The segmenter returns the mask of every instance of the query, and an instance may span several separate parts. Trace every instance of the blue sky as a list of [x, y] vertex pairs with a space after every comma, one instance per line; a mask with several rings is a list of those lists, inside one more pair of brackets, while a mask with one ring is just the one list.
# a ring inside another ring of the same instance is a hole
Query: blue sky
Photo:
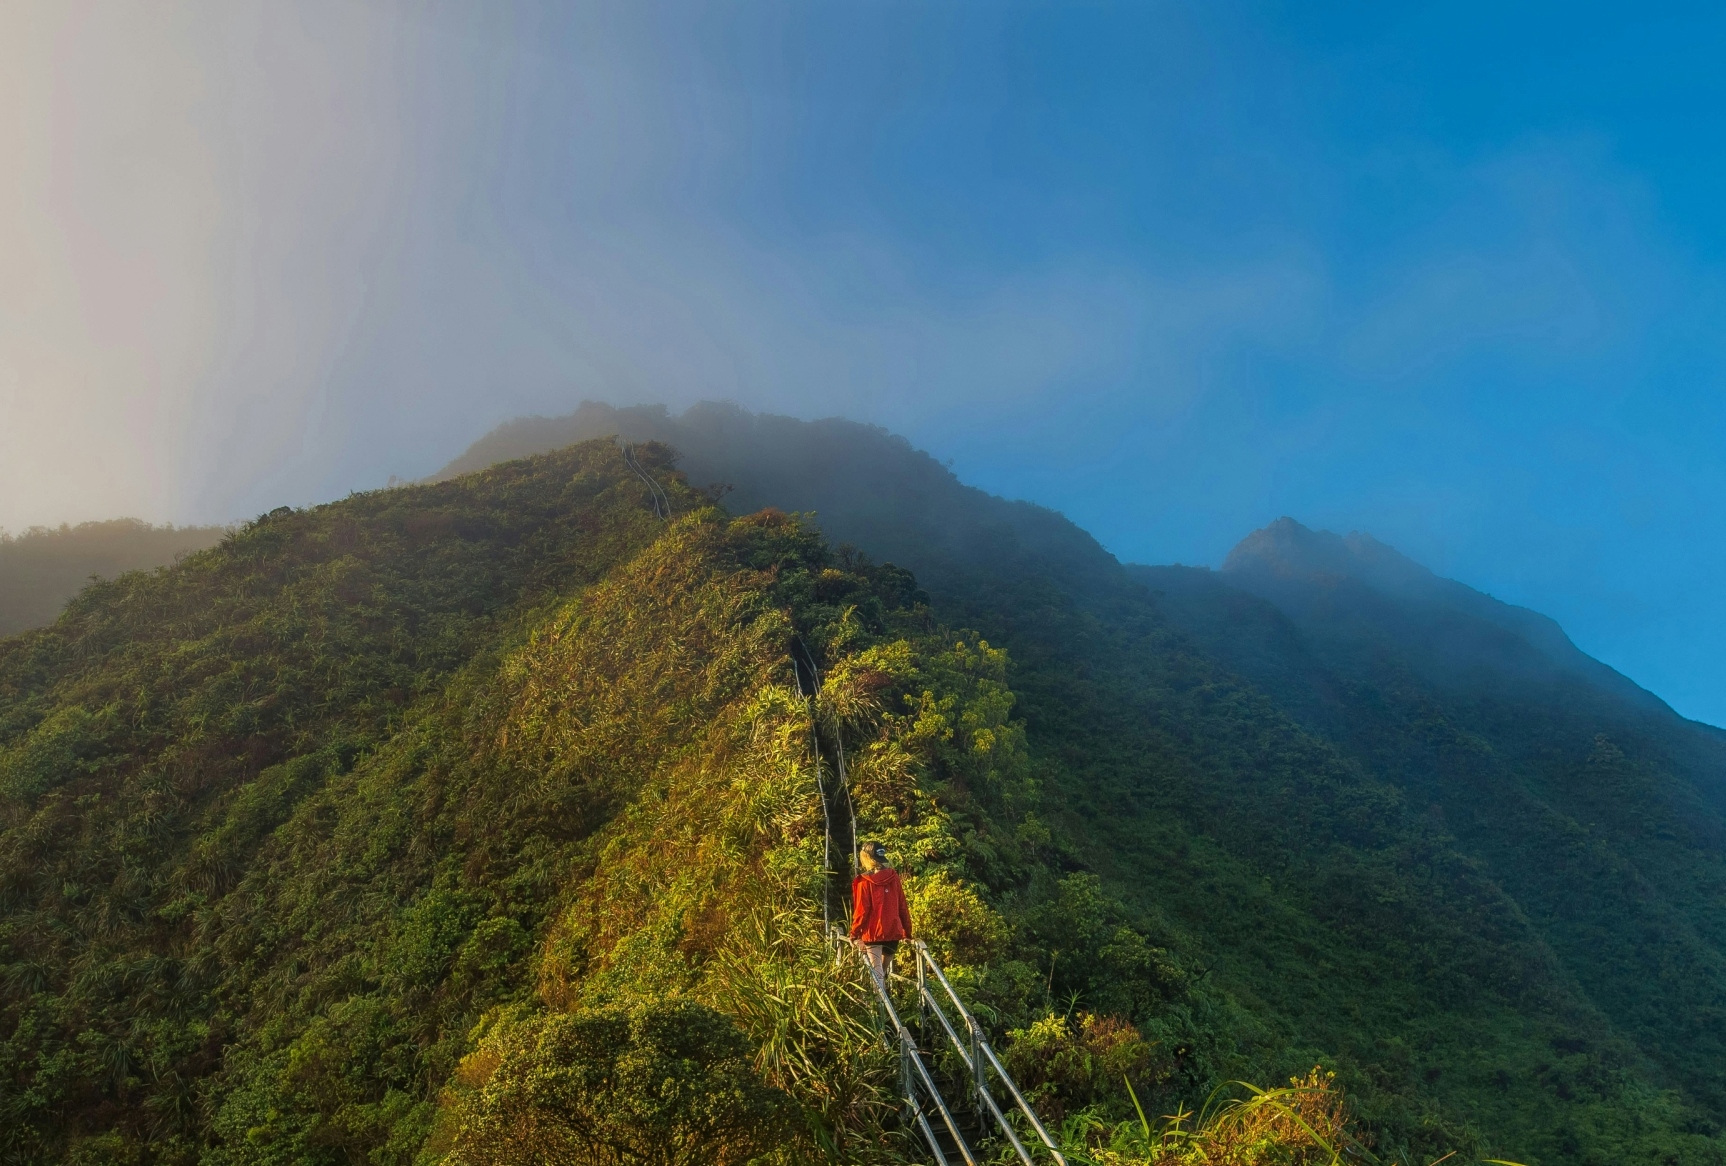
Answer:
[[1726, 20], [1716, 8], [1636, 5], [841, 4], [469, 5], [308, 0], [300, 5], [27, 3], [0, 17], [5, 148], [23, 177], [0, 198], [1, 525], [138, 513], [156, 519], [225, 520], [430, 472], [490, 425], [523, 412], [565, 412], [582, 398], [684, 404], [711, 396], [799, 416], [847, 415], [902, 431], [974, 483], [1062, 509], [1126, 560], [1217, 564], [1241, 535], [1283, 514], [1335, 530], [1365, 529], [1446, 575], [1557, 617], [1580, 645], [1698, 718], [1726, 724], [1726, 615], [1716, 582], [1726, 565], [1726, 117]]

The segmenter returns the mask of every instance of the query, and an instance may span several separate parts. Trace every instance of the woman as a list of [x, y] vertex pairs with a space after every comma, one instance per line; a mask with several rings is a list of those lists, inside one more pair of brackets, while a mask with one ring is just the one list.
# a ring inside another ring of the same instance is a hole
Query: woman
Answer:
[[853, 919], [850, 931], [850, 938], [861, 947], [877, 980], [883, 983], [900, 941], [911, 939], [912, 925], [900, 876], [886, 861], [886, 849], [880, 842], [868, 842], [860, 848], [859, 857], [863, 872], [853, 882]]

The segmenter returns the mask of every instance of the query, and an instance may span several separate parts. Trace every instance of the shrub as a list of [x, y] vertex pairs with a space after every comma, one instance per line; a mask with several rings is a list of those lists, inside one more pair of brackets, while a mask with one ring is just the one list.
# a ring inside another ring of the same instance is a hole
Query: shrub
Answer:
[[704, 1005], [674, 998], [627, 1009], [608, 1007], [501, 1022], [462, 1065], [434, 1151], [448, 1145], [447, 1166], [520, 1166], [576, 1162], [604, 1166], [729, 1166], [753, 1159], [785, 1139], [791, 1107], [786, 1094], [763, 1083], [750, 1066], [750, 1045], [727, 1018]]
[[1080, 1013], [1076, 1023], [1053, 1013], [1034, 1022], [1028, 1029], [1012, 1031], [1006, 1055], [1007, 1066], [1029, 1099], [1056, 1121], [1084, 1107], [1095, 1105], [1117, 1090], [1121, 1080], [1143, 1072], [1151, 1060], [1151, 1047], [1131, 1023], [1120, 1017]]
[[1004, 948], [1008, 933], [1005, 921], [982, 899], [974, 888], [959, 882], [944, 870], [907, 881], [907, 897], [918, 936], [924, 940], [937, 960], [943, 964], [982, 965], [997, 957]]

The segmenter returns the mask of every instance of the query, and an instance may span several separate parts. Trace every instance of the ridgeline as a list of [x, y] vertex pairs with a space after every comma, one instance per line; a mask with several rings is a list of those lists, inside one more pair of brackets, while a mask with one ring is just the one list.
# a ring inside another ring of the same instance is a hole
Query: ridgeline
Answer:
[[[481, 443], [438, 481], [265, 516], [173, 567], [93, 584], [52, 625], [0, 642], [0, 1155], [19, 1162], [912, 1161], [863, 977], [825, 944], [817, 754], [844, 740], [860, 824], [905, 871], [919, 925], [1040, 1109], [1073, 1148], [1110, 1161], [1322, 1161], [1268, 1108], [1237, 1110], [1211, 1140], [1143, 1136], [1135, 1116], [1196, 1108], [1228, 1081], [1305, 1081], [1289, 1103], [1355, 1159], [1427, 1163], [1447, 1153], [1538, 1162], [1722, 1162], [1723, 734], [1689, 722], [1571, 647], [1553, 625], [1428, 575], [1383, 548], [1279, 525], [1247, 542], [1222, 572], [1121, 566], [1058, 514], [981, 495], [895, 437], [844, 422], [802, 423], [708, 405], [681, 416], [589, 405], [570, 419], [519, 422]], [[800, 695], [794, 650], [818, 656], [824, 683], [812, 706]], [[672, 506], [666, 522], [611, 435], [621, 435]]]

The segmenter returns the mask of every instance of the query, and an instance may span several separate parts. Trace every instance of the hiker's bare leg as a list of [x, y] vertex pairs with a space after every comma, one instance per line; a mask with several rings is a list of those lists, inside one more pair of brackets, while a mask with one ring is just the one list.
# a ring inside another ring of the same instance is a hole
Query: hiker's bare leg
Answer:
[[886, 967], [885, 948], [879, 945], [864, 945], [864, 951], [871, 969], [876, 978], [884, 983], [886, 974]]

